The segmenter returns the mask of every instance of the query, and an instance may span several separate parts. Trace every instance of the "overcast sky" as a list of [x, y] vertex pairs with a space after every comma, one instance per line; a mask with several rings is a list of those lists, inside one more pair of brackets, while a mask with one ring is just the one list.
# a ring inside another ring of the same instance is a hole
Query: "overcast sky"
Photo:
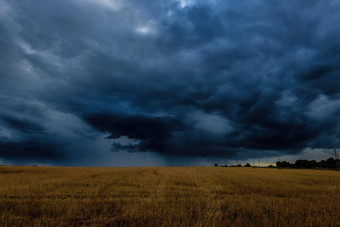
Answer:
[[269, 164], [282, 157], [293, 161], [297, 158], [324, 159], [332, 155], [332, 148], [340, 148], [340, 2], [336, 0], [299, 0], [277, 1], [243, 0], [169, 0], [155, 1], [147, 0], [0, 0], [0, 164], [93, 166], [208, 165], [215, 162], [226, 163], [245, 162], [260, 159]]

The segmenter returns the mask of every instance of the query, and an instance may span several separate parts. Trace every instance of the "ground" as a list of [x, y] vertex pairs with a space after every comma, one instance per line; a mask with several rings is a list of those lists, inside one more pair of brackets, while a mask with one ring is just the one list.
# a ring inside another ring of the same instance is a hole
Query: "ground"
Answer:
[[77, 226], [81, 225], [98, 226], [289, 226], [340, 226], [340, 172], [329, 170], [307, 170], [256, 168], [188, 167], [154, 167], [132, 168], [76, 168], [54, 167], [13, 167], [1, 166], [0, 171], [0, 226]]

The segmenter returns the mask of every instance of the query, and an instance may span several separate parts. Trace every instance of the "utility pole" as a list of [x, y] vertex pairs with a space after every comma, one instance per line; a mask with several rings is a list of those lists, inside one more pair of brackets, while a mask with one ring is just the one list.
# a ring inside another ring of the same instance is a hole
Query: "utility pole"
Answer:
[[340, 164], [339, 155], [336, 150], [337, 149], [334, 149], [335, 161], [337, 170], [338, 169], [340, 169]]
[[337, 160], [337, 153], [335, 148], [334, 150], [335, 160]]

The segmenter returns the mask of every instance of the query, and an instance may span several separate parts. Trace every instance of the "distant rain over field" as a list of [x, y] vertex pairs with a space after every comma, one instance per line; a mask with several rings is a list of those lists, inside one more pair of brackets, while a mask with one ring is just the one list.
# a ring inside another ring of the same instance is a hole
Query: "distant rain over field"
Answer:
[[146, 165], [209, 165], [217, 160], [221, 162], [250, 161], [260, 157], [266, 163], [272, 163], [280, 157], [323, 159], [332, 156], [332, 148], [340, 148], [340, 2], [333, 0], [244, 1], [200, 0], [165, 0], [161, 1], [131, 0], [72, 0], [46, 1], [0, 0], [0, 164], [79, 165], [117, 166]]

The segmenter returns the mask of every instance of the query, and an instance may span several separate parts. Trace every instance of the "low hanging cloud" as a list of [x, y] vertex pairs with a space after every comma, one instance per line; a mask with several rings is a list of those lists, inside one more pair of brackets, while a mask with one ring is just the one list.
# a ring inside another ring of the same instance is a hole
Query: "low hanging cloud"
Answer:
[[297, 154], [307, 147], [318, 148], [340, 147], [340, 79], [340, 4], [335, 1], [327, 0], [270, 2], [266, 1], [145, 1], [93, 0], [79, 1], [18, 1], [0, 0], [0, 159], [17, 160], [23, 159], [61, 162], [77, 155], [86, 156], [88, 152], [75, 145], [106, 137], [112, 141], [112, 151], [153, 152], [173, 156], [218, 156], [231, 158], [241, 154], [246, 159], [260, 155], [268, 156]]

